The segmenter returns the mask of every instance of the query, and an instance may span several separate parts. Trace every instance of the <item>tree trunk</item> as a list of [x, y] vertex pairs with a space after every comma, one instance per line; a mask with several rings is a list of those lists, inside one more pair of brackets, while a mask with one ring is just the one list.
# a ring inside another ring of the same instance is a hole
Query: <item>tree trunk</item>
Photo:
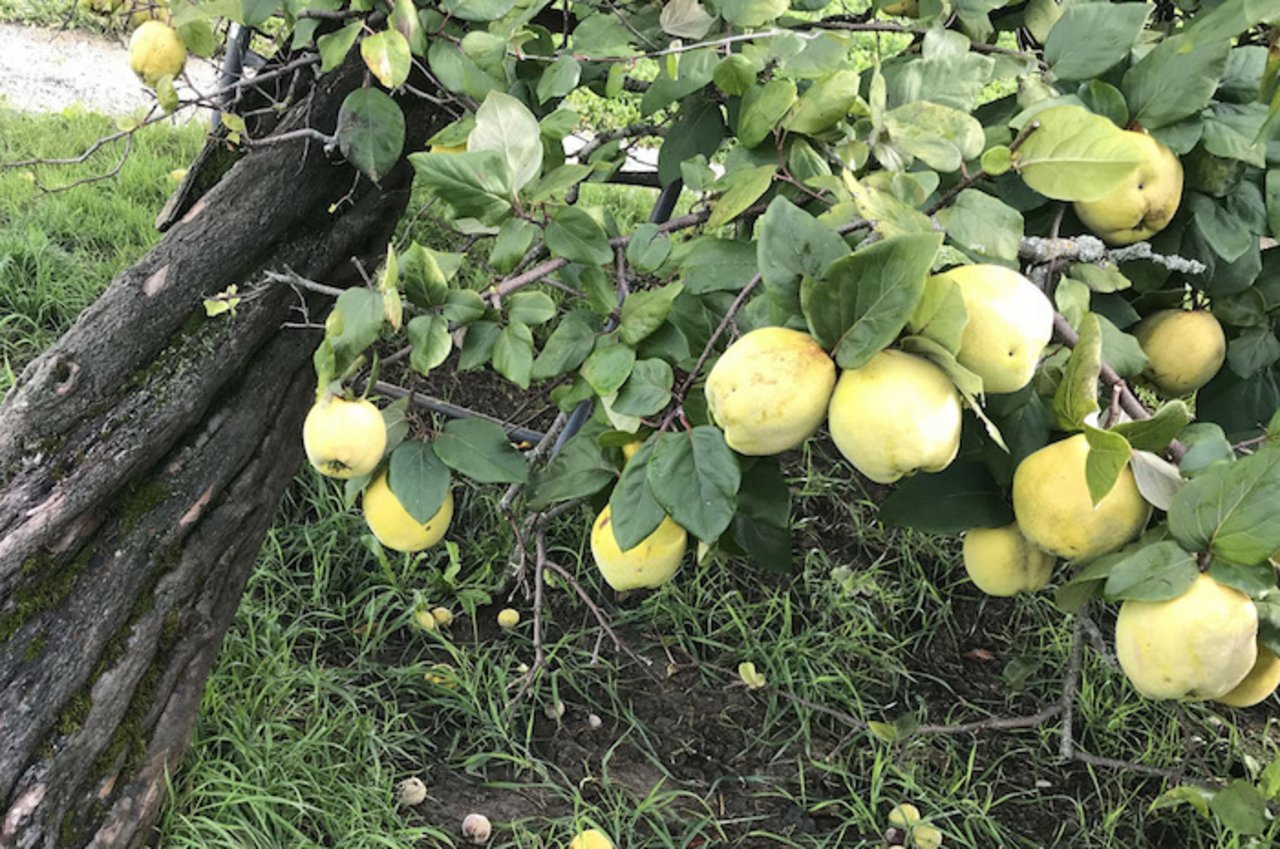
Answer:
[[[0, 408], [0, 847], [128, 847], [147, 843], [164, 794], [164, 774], [177, 768], [189, 738], [206, 680], [280, 496], [301, 460], [300, 425], [316, 385], [309, 358], [318, 340], [314, 332], [280, 329], [284, 321], [299, 321], [306, 301], [289, 287], [260, 283], [264, 270], [288, 267], [311, 279], [330, 279], [355, 256], [376, 262], [407, 202], [411, 170], [405, 161], [378, 188], [325, 155], [317, 143], [301, 141], [258, 148], [241, 159], [141, 261], [120, 275], [65, 336], [26, 369]], [[356, 60], [323, 79], [284, 117], [279, 130], [310, 124], [330, 133], [342, 100], [364, 77]], [[409, 150], [421, 147], [437, 117], [423, 101], [405, 102]], [[206, 317], [201, 301], [234, 283], [244, 298], [234, 316]]]

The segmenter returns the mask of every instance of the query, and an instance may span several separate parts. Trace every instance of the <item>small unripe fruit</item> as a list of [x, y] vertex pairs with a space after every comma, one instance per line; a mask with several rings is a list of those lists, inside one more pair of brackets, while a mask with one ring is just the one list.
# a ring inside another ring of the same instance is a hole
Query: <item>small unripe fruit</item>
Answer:
[[420, 804], [426, 799], [427, 793], [425, 784], [418, 777], [410, 777], [400, 782], [396, 787], [397, 800], [400, 805], [413, 806]]
[[491, 823], [485, 815], [476, 813], [470, 813], [464, 819], [461, 827], [462, 835], [475, 845], [483, 845], [489, 841], [491, 834]]
[[453, 619], [452, 613], [447, 607], [438, 606], [431, 609], [430, 614], [435, 622], [441, 626], [447, 627], [452, 623]]
[[499, 626], [505, 629], [510, 629], [516, 627], [520, 621], [520, 616], [519, 612], [512, 608], [505, 608], [497, 614], [497, 622]]

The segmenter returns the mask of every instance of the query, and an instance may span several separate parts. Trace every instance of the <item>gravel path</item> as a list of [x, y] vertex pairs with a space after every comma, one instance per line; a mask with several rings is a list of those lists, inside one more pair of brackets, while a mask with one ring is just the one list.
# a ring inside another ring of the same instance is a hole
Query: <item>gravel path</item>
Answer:
[[[109, 115], [126, 115], [149, 106], [154, 99], [129, 69], [126, 43], [81, 31], [52, 29], [0, 23], [0, 103], [24, 111], [59, 111], [74, 105]], [[204, 91], [212, 90], [217, 75], [215, 67], [203, 60], [193, 58], [188, 61], [187, 75]]]

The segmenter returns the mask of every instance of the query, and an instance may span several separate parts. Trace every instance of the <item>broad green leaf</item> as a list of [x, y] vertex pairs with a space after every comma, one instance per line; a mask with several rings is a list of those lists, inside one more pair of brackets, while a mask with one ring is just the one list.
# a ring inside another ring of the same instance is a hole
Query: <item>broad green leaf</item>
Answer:
[[388, 470], [388, 484], [392, 492], [407, 512], [417, 521], [424, 524], [439, 512], [449, 491], [451, 476], [449, 470], [437, 456], [431, 445], [417, 441], [404, 441], [391, 453]]
[[785, 477], [776, 459], [772, 457], [759, 457], [743, 463], [740, 487], [737, 498], [737, 510], [729, 528], [731, 537], [758, 567], [771, 572], [788, 572], [792, 565], [790, 515], [790, 494]]
[[1174, 497], [1185, 482], [1177, 467], [1157, 454], [1147, 451], [1135, 449], [1132, 453], [1130, 463], [1138, 489], [1144, 500], [1159, 510], [1168, 511]]
[[654, 496], [647, 478], [650, 462], [653, 458], [656, 441], [651, 439], [628, 461], [618, 482], [610, 496], [611, 524], [615, 538], [621, 550], [625, 551], [636, 546], [657, 529], [667, 514]]
[[1166, 39], [1148, 53], [1124, 75], [1121, 86], [1134, 121], [1149, 130], [1161, 128], [1197, 113], [1208, 104], [1224, 72], [1231, 47], [1230, 40], [1192, 41], [1185, 35], [1176, 35]]
[[474, 99], [483, 100], [489, 92], [498, 87], [497, 81], [484, 70], [454, 42], [444, 39], [432, 38], [428, 48], [428, 60], [430, 69], [443, 86], [450, 91], [464, 94]]
[[1113, 601], [1129, 599], [1150, 602], [1163, 601], [1179, 597], [1187, 591], [1199, 576], [1200, 572], [1194, 556], [1181, 548], [1176, 541], [1167, 540], [1143, 547], [1112, 566], [1104, 590], [1106, 597]]
[[667, 407], [671, 397], [671, 389], [674, 383], [674, 374], [671, 366], [661, 359], [652, 358], [637, 361], [628, 378], [619, 391], [612, 405], [613, 409], [620, 414], [638, 417], [653, 416]]
[[573, 262], [579, 262], [590, 265], [601, 265], [612, 261], [613, 252], [606, 234], [598, 222], [588, 212], [575, 206], [558, 209], [545, 231], [545, 244], [553, 254]]
[[527, 325], [513, 319], [501, 332], [495, 340], [492, 355], [492, 361], [495, 370], [522, 389], [527, 389], [530, 383], [533, 358], [533, 343], [532, 334]]
[[982, 152], [985, 142], [982, 125], [968, 113], [923, 100], [905, 104], [887, 112], [884, 117], [884, 123], [894, 147], [921, 160], [932, 169], [942, 172], [951, 172], [959, 170], [964, 161], [977, 158]]
[[1120, 330], [1107, 318], [1099, 314], [1099, 322], [1102, 335], [1102, 358], [1121, 377], [1133, 377], [1143, 372], [1148, 367], [1148, 360], [1136, 338]]
[[1086, 425], [1084, 430], [1089, 446], [1089, 452], [1086, 459], [1085, 470], [1086, 481], [1094, 508], [1112, 490], [1121, 473], [1128, 464], [1132, 453], [1132, 448], [1123, 435], [1112, 431], [1100, 429]]
[[463, 339], [459, 360], [459, 370], [464, 371], [476, 368], [490, 361], [495, 342], [502, 329], [496, 322], [488, 321], [477, 321], [467, 326], [467, 331]]
[[465, 21], [482, 22], [496, 20], [506, 15], [515, 6], [515, 0], [443, 0], [440, 7], [451, 16]]
[[326, 340], [331, 344], [336, 360], [338, 373], [342, 372], [376, 340], [381, 332], [385, 318], [385, 312], [382, 294], [370, 289], [359, 287], [346, 290], [338, 297], [330, 314], [326, 320]]
[[1267, 802], [1254, 785], [1244, 779], [1235, 779], [1225, 788], [1217, 792], [1209, 801], [1209, 808], [1221, 823], [1231, 832], [1244, 835], [1261, 835], [1267, 828], [1268, 823]]
[[975, 189], [966, 189], [959, 194], [950, 206], [939, 211], [936, 217], [954, 244], [978, 261], [991, 261], [1015, 266], [1024, 230], [1024, 217], [1016, 210], [994, 197]]
[[715, 229], [724, 225], [746, 210], [768, 190], [777, 171], [775, 165], [764, 165], [744, 171], [728, 174], [725, 179], [729, 188], [717, 200], [711, 216], [706, 224], [708, 228]]
[[594, 349], [596, 334], [599, 330], [599, 320], [590, 310], [574, 310], [563, 317], [552, 332], [542, 350], [534, 361], [531, 374], [533, 380], [543, 380], [555, 377], [578, 368]]
[[620, 57], [635, 55], [636, 51], [633, 45], [636, 36], [618, 16], [610, 12], [601, 12], [586, 16], [574, 30], [572, 36], [572, 45], [575, 53], [588, 58]]
[[489, 262], [496, 270], [504, 274], [510, 273], [519, 263], [531, 246], [538, 233], [538, 228], [530, 222], [522, 218], [512, 217], [503, 222], [495, 239], [490, 253]]
[[1169, 512], [1169, 528], [1172, 535], [1188, 550], [1197, 551], [1211, 550], [1214, 555], [1245, 565], [1260, 563], [1280, 547], [1280, 512], [1275, 508], [1280, 502], [1280, 447], [1266, 445], [1255, 453], [1235, 462], [1211, 466], [1184, 486], [1175, 498]]
[[427, 38], [417, 10], [412, 0], [393, 0], [391, 13], [388, 19], [390, 26], [400, 32], [405, 38], [413, 55], [421, 57], [425, 57], [427, 49]]
[[744, 148], [754, 148], [762, 142], [776, 129], [796, 101], [796, 87], [790, 80], [774, 79], [763, 85], [753, 86], [742, 98], [737, 128], [737, 138]]
[[681, 103], [680, 117], [668, 132], [659, 151], [658, 161], [660, 182], [665, 186], [682, 177], [681, 164], [698, 156], [711, 157], [716, 151], [725, 137], [726, 129], [719, 105], [707, 99], [690, 97]]
[[1201, 816], [1207, 819], [1210, 815], [1209, 801], [1216, 792], [1211, 788], [1188, 784], [1182, 784], [1165, 791], [1152, 802], [1149, 810], [1153, 812], [1168, 808], [1174, 808], [1183, 803], [1188, 804]]
[[1040, 125], [1014, 154], [1014, 165], [1028, 186], [1048, 198], [1071, 201], [1093, 201], [1104, 197], [1120, 185], [1137, 167], [1146, 161], [1145, 146], [1103, 117], [1091, 113], [1079, 106], [1063, 105], [1045, 109], [1034, 116]]
[[410, 366], [424, 376], [447, 359], [452, 349], [452, 340], [449, 334], [447, 321], [442, 315], [419, 315], [410, 320], [405, 328], [411, 348]]
[[1050, 31], [1044, 50], [1045, 59], [1059, 80], [1084, 80], [1099, 76], [1125, 58], [1137, 40], [1152, 7], [1145, 3], [1089, 3], [1069, 6]]
[[747, 57], [739, 53], [735, 53], [725, 57], [718, 63], [713, 71], [713, 79], [717, 87], [725, 94], [731, 96], [740, 96], [746, 93], [755, 82], [758, 71], [757, 65]]
[[672, 242], [668, 235], [659, 231], [656, 224], [646, 223], [636, 227], [627, 246], [626, 254], [627, 260], [631, 265], [644, 272], [650, 273], [655, 271], [669, 258], [672, 248]]
[[654, 496], [671, 517], [690, 533], [709, 544], [714, 543], [728, 527], [736, 510], [736, 496], [740, 483], [740, 471], [736, 457], [726, 444], [722, 432], [713, 426], [699, 426], [688, 432], [660, 434], [647, 473], [648, 482]]
[[933, 233], [885, 239], [831, 264], [822, 279], [806, 278], [801, 288], [801, 304], [812, 333], [827, 350], [833, 351], [840, 366], [846, 369], [860, 367], [898, 335], [922, 297], [925, 282], [942, 237]]
[[405, 135], [404, 115], [399, 106], [388, 94], [376, 88], [361, 88], [350, 93], [344, 100], [338, 114], [336, 134], [339, 148], [343, 155], [372, 181], [377, 182], [390, 171], [399, 160], [404, 145]]
[[1098, 317], [1090, 312], [1084, 318], [1079, 329], [1079, 339], [1069, 358], [1063, 377], [1054, 395], [1052, 410], [1059, 429], [1067, 431], [1079, 431], [1089, 417], [1099, 412], [1098, 395], [1098, 383], [1101, 367], [1101, 331]]
[[1274, 567], [1268, 562], [1246, 565], [1233, 562], [1218, 556], [1213, 556], [1207, 573], [1218, 583], [1233, 587], [1251, 596], [1276, 588], [1276, 576]]
[[626, 380], [635, 364], [636, 356], [634, 348], [615, 342], [607, 342], [587, 357], [581, 368], [581, 373], [597, 394], [603, 397], [615, 393]]
[[467, 324], [484, 316], [487, 311], [484, 301], [478, 292], [466, 289], [453, 289], [447, 293], [442, 311], [442, 315], [450, 322], [459, 325]]
[[933, 275], [926, 279], [923, 295], [908, 320], [907, 326], [912, 334], [923, 336], [937, 343], [953, 355], [959, 352], [964, 329], [968, 322], [968, 313], [958, 285], [949, 276]]
[[848, 246], [833, 228], [817, 220], [785, 198], [778, 196], [773, 199], [758, 224], [755, 245], [755, 256], [763, 284], [780, 304], [798, 304], [800, 281], [803, 276], [820, 277], [831, 263], [849, 253]]
[[520, 322], [527, 325], [537, 325], [547, 322], [556, 315], [556, 305], [552, 298], [543, 292], [526, 290], [513, 293], [506, 301], [507, 313], [510, 320]]
[[957, 460], [941, 472], [918, 474], [899, 482], [880, 506], [879, 517], [886, 524], [929, 533], [956, 534], [977, 527], [993, 528], [1007, 526], [1014, 521], [1013, 511], [1002, 489], [992, 477], [985, 464], [979, 460]]
[[500, 152], [491, 150], [453, 154], [437, 153], [414, 153], [409, 156], [417, 175], [416, 187], [450, 205], [460, 217], [473, 218], [486, 224], [495, 224], [502, 220], [511, 208], [512, 177], [509, 165]]
[[663, 31], [678, 38], [701, 39], [708, 33], [715, 19], [706, 10], [698, 0], [668, 0], [663, 6], [659, 19], [659, 23]]
[[613, 481], [617, 473], [597, 442], [595, 430], [584, 430], [566, 442], [559, 454], [546, 467], [531, 472], [526, 505], [531, 510], [541, 510], [555, 503], [589, 496], [603, 489]]
[[847, 175], [844, 181], [854, 197], [854, 202], [861, 217], [871, 222], [876, 233], [885, 238], [917, 234], [930, 234], [934, 232], [933, 222], [921, 212], [892, 194], [870, 185], [867, 181], [859, 181]]
[[1234, 462], [1236, 456], [1230, 441], [1226, 437], [1221, 427], [1212, 423], [1198, 422], [1190, 425], [1179, 435], [1179, 439], [1187, 449], [1179, 464], [1180, 472], [1189, 477], [1194, 477], [1216, 463], [1225, 462]]
[[1280, 359], [1280, 343], [1271, 327], [1246, 329], [1228, 342], [1227, 361], [1232, 371], [1242, 378], [1249, 378], [1265, 369], [1269, 368]]
[[463, 254], [438, 252], [414, 242], [400, 257], [400, 278], [406, 295], [410, 302], [420, 307], [429, 308], [444, 303], [449, 293], [449, 282], [460, 266]]
[[363, 24], [359, 21], [355, 21], [334, 32], [321, 35], [317, 40], [317, 46], [321, 56], [321, 73], [327, 73], [341, 64], [352, 47], [363, 28]]
[[437, 456], [452, 469], [480, 483], [525, 483], [529, 477], [526, 462], [511, 445], [503, 428], [497, 423], [477, 418], [464, 418], [450, 421], [433, 443]]
[[1158, 452], [1162, 451], [1183, 431], [1190, 419], [1190, 412], [1184, 401], [1176, 400], [1163, 404], [1150, 419], [1118, 423], [1111, 430], [1123, 436], [1135, 450]]
[[[680, 262], [685, 291], [695, 296], [718, 291], [738, 291], [749, 282], [756, 272], [758, 250], [757, 245], [744, 241], [703, 236], [689, 241], [691, 246]], [[762, 261], [760, 268], [763, 275], [764, 266]]]
[[845, 117], [858, 101], [858, 72], [848, 68], [842, 68], [814, 82], [798, 99], [783, 122], [783, 127], [791, 132], [812, 135], [816, 135], [829, 129]]
[[581, 182], [591, 175], [594, 170], [591, 166], [574, 163], [570, 163], [556, 168], [524, 188], [524, 198], [533, 204], [561, 197], [573, 186]]
[[882, 63], [882, 72], [886, 85], [887, 105], [891, 108], [919, 100], [926, 100], [969, 113], [975, 108], [996, 71], [995, 59], [968, 50], [969, 41], [961, 34], [935, 27], [927, 33], [923, 41], [922, 57], [897, 56]]
[[538, 122], [535, 116], [522, 102], [507, 94], [495, 91], [489, 93], [476, 112], [475, 125], [468, 137], [467, 153], [492, 150], [499, 153], [507, 163], [512, 178], [511, 187], [516, 193], [540, 174], [542, 162], [542, 147]]
[[641, 116], [647, 117], [673, 104], [684, 100], [710, 83], [719, 57], [717, 53], [710, 49], [682, 51], [678, 56], [668, 55], [668, 73], [661, 75], [650, 84], [640, 103]]
[[654, 332], [666, 319], [675, 300], [684, 288], [680, 283], [673, 283], [656, 289], [633, 292], [623, 302], [620, 313], [619, 330], [620, 339], [624, 344], [634, 346]]
[[734, 27], [745, 28], [759, 27], [771, 22], [786, 12], [789, 4], [786, 0], [721, 0], [720, 11], [723, 18]]
[[402, 33], [393, 28], [365, 37], [361, 44], [361, 54], [367, 68], [382, 85], [389, 89], [398, 88], [407, 80], [411, 66], [412, 56], [408, 40]]
[[537, 97], [540, 104], [556, 98], [562, 97], [577, 87], [581, 73], [581, 68], [579, 64], [571, 55], [562, 54], [544, 70], [539, 80], [536, 90]]

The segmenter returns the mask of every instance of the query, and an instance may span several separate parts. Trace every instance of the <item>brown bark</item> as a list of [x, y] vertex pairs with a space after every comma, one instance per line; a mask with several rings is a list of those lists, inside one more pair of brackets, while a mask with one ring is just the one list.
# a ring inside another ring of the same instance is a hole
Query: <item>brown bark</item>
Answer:
[[[120, 275], [65, 336], [26, 369], [0, 408], [0, 847], [133, 846], [145, 844], [164, 796], [164, 772], [175, 770], [186, 747], [205, 682], [279, 498], [300, 461], [300, 424], [315, 387], [309, 359], [318, 338], [312, 333], [280, 328], [298, 317], [299, 295], [286, 287], [261, 287], [262, 271], [287, 266], [312, 279], [334, 279], [356, 255], [369, 260], [381, 252], [405, 206], [411, 170], [405, 162], [377, 188], [312, 144], [301, 142], [259, 148], [243, 158], [146, 257]], [[364, 77], [355, 60], [319, 82], [279, 125], [282, 132], [303, 123], [331, 132], [342, 100]], [[422, 102], [407, 102], [408, 150], [419, 148], [437, 119]], [[235, 316], [206, 317], [201, 302], [234, 282], [245, 296]]]

